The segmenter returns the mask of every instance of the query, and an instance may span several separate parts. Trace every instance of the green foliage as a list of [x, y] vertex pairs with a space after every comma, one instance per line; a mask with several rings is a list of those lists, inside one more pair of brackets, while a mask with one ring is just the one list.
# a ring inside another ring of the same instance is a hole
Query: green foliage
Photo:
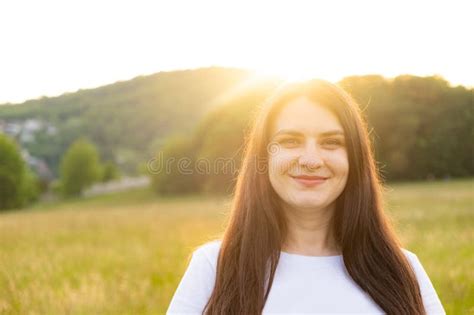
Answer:
[[124, 174], [136, 175], [136, 165], [150, 158], [148, 148], [154, 139], [162, 139], [178, 132], [190, 132], [204, 114], [218, 105], [214, 100], [248, 77], [249, 72], [238, 69], [212, 67], [202, 69], [166, 72], [160, 72], [153, 75], [137, 77], [128, 81], [120, 82], [90, 90], [81, 90], [75, 93], [69, 93], [56, 97], [31, 100], [21, 104], [0, 106], [0, 120], [19, 121], [34, 118], [48, 122], [57, 128], [57, 133], [49, 134], [44, 130], [40, 131], [34, 142], [23, 144], [33, 156], [44, 159], [55, 175], [59, 176], [59, 167], [61, 156], [76, 138], [83, 136], [93, 140], [97, 145], [101, 159], [119, 161], [119, 155], [126, 151], [123, 163], [117, 165]]
[[95, 146], [85, 138], [80, 138], [74, 142], [65, 154], [61, 162], [60, 168], [61, 176], [61, 185], [63, 196], [77, 196], [81, 194], [84, 189], [100, 179], [101, 173], [101, 167], [99, 161], [99, 156]]
[[22, 195], [24, 199], [25, 204], [37, 201], [39, 197], [41, 190], [41, 183], [37, 175], [32, 171], [28, 168], [24, 169], [22, 185], [20, 190]]
[[[380, 76], [348, 77], [338, 83], [351, 93], [358, 102], [368, 123], [371, 137], [374, 143], [376, 156], [382, 176], [387, 180], [459, 177], [474, 175], [474, 163], [472, 157], [474, 146], [472, 142], [466, 140], [474, 138], [474, 120], [472, 106], [472, 91], [461, 87], [451, 88], [443, 79], [436, 77], [401, 76], [389, 81]], [[199, 180], [192, 176], [180, 177], [179, 183], [185, 187], [196, 185], [197, 191], [216, 193], [230, 193], [241, 162], [245, 135], [255, 110], [272, 91], [276, 83], [267, 82], [236, 95], [218, 108], [204, 117], [189, 138], [189, 155], [197, 165], [204, 161], [210, 171], [198, 176]], [[173, 176], [161, 176], [160, 183], [162, 187], [173, 180]], [[167, 144], [168, 154], [174, 155], [171, 142]], [[172, 188], [175, 193], [180, 188]]]
[[106, 182], [120, 178], [120, 172], [115, 163], [111, 161], [108, 161], [103, 164], [102, 171], [101, 182]]
[[420, 77], [405, 75], [388, 81], [379, 76], [347, 77], [339, 83], [350, 92], [361, 105], [367, 117], [369, 125], [372, 129], [372, 135], [375, 145], [376, 157], [380, 164], [382, 173], [387, 180], [457, 177], [473, 176], [474, 172], [474, 163], [472, 157], [474, 150], [474, 143], [468, 140], [474, 137], [474, 120], [472, 102], [473, 90], [462, 87], [450, 87], [446, 81], [439, 77]]
[[61, 195], [63, 190], [62, 188], [62, 184], [60, 179], [55, 179], [57, 180], [53, 180], [50, 185], [50, 191], [56, 195]]
[[268, 82], [238, 96], [210, 114], [199, 124], [195, 133], [196, 161], [205, 161], [209, 166], [209, 171], [201, 177], [200, 184], [203, 191], [213, 193], [230, 193], [233, 189], [238, 171], [241, 166], [245, 135], [249, 132], [250, 124], [258, 105], [262, 103], [269, 94], [274, 85]]
[[19, 149], [14, 140], [0, 133], [0, 210], [22, 207], [28, 203], [37, 199], [39, 193], [38, 188], [38, 182], [36, 177], [29, 169], [26, 165], [21, 156]]
[[198, 184], [199, 175], [195, 170], [194, 166], [195, 156], [195, 151], [192, 140], [186, 137], [177, 135], [169, 138], [164, 144], [162, 148], [148, 164], [148, 171], [151, 176], [151, 181], [153, 189], [160, 194], [173, 194], [197, 192], [200, 188]]
[[[206, 116], [199, 124], [191, 136], [172, 137], [160, 147], [159, 156], [162, 156], [164, 161], [168, 161], [169, 171], [164, 170], [153, 177], [152, 184], [155, 190], [162, 194], [173, 193], [201, 192], [226, 194], [231, 192], [235, 183], [235, 179], [241, 163], [245, 135], [248, 131], [252, 117], [257, 105], [262, 103], [276, 85], [276, 82], [263, 82], [237, 95]], [[179, 172], [176, 162], [183, 158], [189, 159], [190, 167], [184, 172]]]
[[[195, 162], [206, 160], [213, 174], [179, 177], [184, 191], [228, 192], [232, 189], [235, 171], [240, 165], [243, 139], [254, 109], [269, 95], [277, 82], [268, 82], [246, 87], [235, 93], [237, 87], [248, 78], [249, 73], [238, 69], [208, 68], [184, 71], [164, 72], [90, 90], [85, 90], [56, 97], [29, 101], [19, 106], [0, 106], [0, 119], [19, 120], [35, 117], [51, 123], [57, 127], [57, 134], [49, 134], [45, 129], [35, 135], [36, 141], [24, 144], [31, 154], [44, 159], [57, 176], [60, 158], [74, 140], [81, 136], [91, 139], [97, 144], [101, 160], [114, 160], [122, 173], [133, 175], [143, 174], [147, 162], [161, 149], [168, 138], [175, 134], [185, 134], [189, 145], [187, 155]], [[392, 180], [474, 176], [474, 143], [469, 140], [474, 138], [473, 90], [461, 86], [453, 87], [440, 77], [420, 77], [405, 75], [389, 80], [377, 75], [347, 77], [339, 82], [359, 102], [368, 122], [375, 148], [376, 157], [384, 179]], [[216, 163], [222, 161], [224, 168], [228, 160], [233, 159], [233, 165], [225, 174]], [[171, 176], [161, 177], [161, 186], [165, 186], [164, 178], [171, 180]], [[168, 155], [174, 153], [168, 144]], [[170, 190], [177, 192], [180, 188], [176, 187]]]

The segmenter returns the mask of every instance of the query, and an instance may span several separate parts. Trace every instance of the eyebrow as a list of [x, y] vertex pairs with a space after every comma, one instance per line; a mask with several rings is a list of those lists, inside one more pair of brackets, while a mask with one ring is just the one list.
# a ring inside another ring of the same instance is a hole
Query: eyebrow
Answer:
[[[301, 136], [304, 134], [301, 132], [296, 130], [290, 129], [281, 129], [272, 136], [272, 138], [276, 137], [276, 136], [284, 134], [287, 135]], [[319, 135], [323, 136], [340, 135], [344, 136], [344, 132], [340, 130], [332, 130], [324, 132], [323, 132]]]

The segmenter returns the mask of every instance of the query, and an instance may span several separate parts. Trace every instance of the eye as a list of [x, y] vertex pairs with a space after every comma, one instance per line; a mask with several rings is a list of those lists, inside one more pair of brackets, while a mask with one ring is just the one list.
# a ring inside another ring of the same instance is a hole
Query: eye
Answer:
[[294, 138], [285, 138], [285, 139], [278, 140], [280, 144], [286, 146], [295, 146], [299, 144], [301, 142], [298, 139]]
[[332, 147], [337, 147], [345, 145], [343, 144], [345, 143], [341, 140], [336, 138], [329, 138], [323, 141], [323, 145], [326, 145]]

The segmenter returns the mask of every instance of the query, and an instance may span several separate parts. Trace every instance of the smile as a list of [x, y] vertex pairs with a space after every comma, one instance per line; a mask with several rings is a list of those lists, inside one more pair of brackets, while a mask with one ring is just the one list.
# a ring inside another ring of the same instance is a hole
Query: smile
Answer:
[[298, 175], [300, 176], [291, 176], [295, 181], [302, 185], [307, 187], [311, 187], [319, 185], [324, 183], [329, 178], [325, 177], [318, 176]]

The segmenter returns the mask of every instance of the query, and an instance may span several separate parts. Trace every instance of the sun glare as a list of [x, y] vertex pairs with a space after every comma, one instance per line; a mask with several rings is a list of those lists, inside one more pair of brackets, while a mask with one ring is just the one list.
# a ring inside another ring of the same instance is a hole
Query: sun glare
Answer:
[[308, 80], [313, 79], [325, 79], [331, 81], [338, 79], [337, 75], [330, 76], [325, 73], [317, 71], [308, 67], [303, 66], [281, 65], [271, 67], [256, 67], [254, 71], [258, 75], [274, 77], [289, 83], [294, 82], [299, 82]]

